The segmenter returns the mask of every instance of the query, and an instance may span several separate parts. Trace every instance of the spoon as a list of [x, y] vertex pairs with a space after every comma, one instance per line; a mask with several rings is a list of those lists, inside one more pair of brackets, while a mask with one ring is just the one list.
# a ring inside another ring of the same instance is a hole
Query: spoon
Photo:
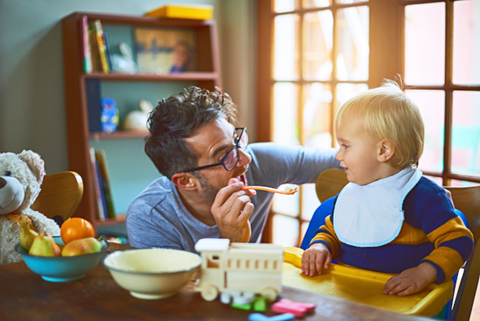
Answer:
[[240, 189], [245, 190], [250, 190], [248, 189], [260, 190], [274, 193], [278, 193], [287, 195], [291, 195], [295, 194], [298, 190], [299, 189], [298, 185], [292, 184], [282, 184], [284, 185], [280, 185], [277, 189], [269, 187], [259, 186], [245, 186]]

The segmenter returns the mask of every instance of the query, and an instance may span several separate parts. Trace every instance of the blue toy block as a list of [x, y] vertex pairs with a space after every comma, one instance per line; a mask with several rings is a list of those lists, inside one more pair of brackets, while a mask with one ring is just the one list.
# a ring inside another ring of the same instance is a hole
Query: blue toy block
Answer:
[[295, 320], [295, 318], [293, 314], [287, 313], [270, 317], [264, 315], [260, 313], [251, 313], [249, 317], [249, 321], [286, 321]]

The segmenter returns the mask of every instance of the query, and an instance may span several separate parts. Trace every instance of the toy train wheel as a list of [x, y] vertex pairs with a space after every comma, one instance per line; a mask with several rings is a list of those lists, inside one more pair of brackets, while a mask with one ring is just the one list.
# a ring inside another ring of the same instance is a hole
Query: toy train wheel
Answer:
[[264, 297], [269, 301], [272, 302], [276, 299], [277, 295], [277, 291], [274, 288], [270, 287], [265, 287], [260, 291], [260, 295]]
[[203, 287], [202, 286], [201, 294], [202, 298], [207, 301], [212, 301], [216, 299], [218, 295], [219, 291], [218, 291], [217, 287], [211, 284], [208, 284]]

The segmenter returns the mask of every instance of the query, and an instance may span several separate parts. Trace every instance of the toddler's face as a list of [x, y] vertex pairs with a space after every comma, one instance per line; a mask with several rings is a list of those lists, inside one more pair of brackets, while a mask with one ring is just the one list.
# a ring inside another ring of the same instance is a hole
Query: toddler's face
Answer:
[[362, 124], [358, 121], [349, 121], [343, 123], [336, 131], [336, 139], [340, 146], [340, 149], [335, 158], [340, 161], [340, 164], [344, 169], [347, 175], [347, 179], [351, 182], [360, 185], [365, 185], [382, 178], [380, 171], [380, 163], [377, 158], [377, 156], [382, 146], [381, 142], [375, 140], [369, 135], [365, 131]]

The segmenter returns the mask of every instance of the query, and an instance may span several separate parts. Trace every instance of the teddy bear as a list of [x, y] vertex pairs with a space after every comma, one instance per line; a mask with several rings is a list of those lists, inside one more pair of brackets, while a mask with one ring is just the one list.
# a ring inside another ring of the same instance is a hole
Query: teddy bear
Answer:
[[18, 154], [8, 152], [0, 153], [0, 264], [16, 262], [22, 260], [21, 256], [15, 252], [14, 247], [19, 241], [21, 231], [20, 220], [23, 218], [31, 228], [39, 233], [43, 232], [47, 232], [53, 236], [60, 236], [60, 228], [54, 220], [48, 218], [41, 213], [30, 208], [39, 194], [45, 173], [44, 162], [38, 154], [29, 150], [24, 150]]

